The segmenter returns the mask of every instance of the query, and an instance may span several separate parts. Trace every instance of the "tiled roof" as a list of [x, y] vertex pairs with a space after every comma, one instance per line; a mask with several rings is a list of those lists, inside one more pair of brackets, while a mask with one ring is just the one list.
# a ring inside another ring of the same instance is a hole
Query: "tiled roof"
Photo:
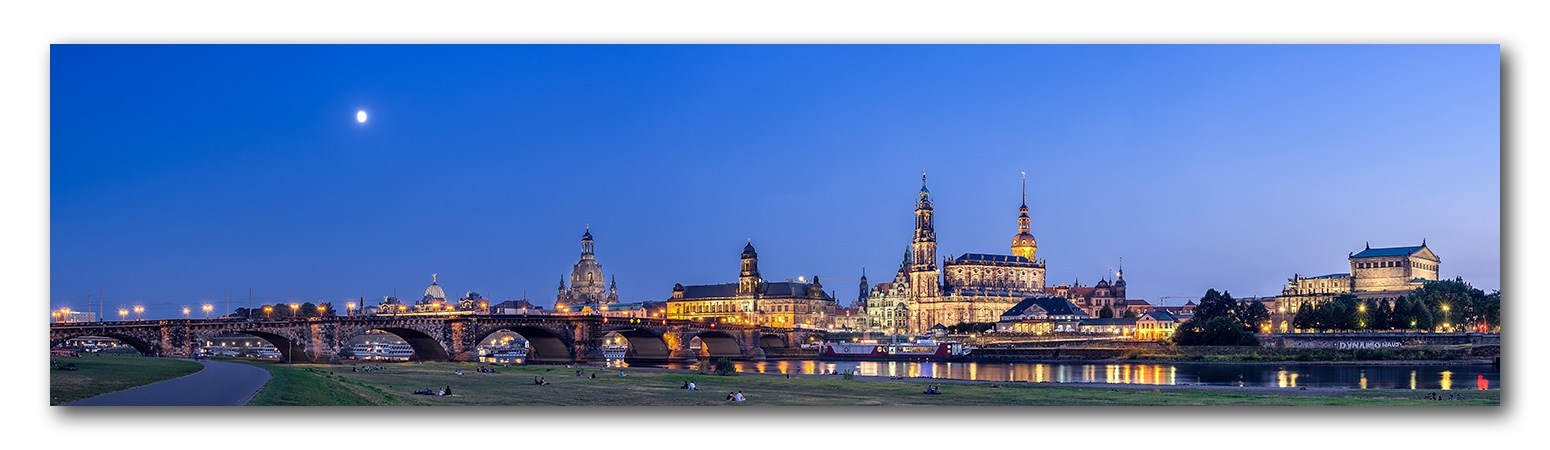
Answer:
[[976, 261], [1003, 262], [1019, 262], [1026, 263], [1031, 262], [1026, 258], [1021, 256], [965, 253], [954, 260], [959, 262]]
[[1052, 296], [1039, 296], [1026, 298], [1002, 314], [1003, 317], [1023, 315], [1024, 311], [1036, 306], [1043, 309], [1049, 315], [1072, 315], [1087, 316], [1084, 311], [1064, 297]]
[[[725, 298], [737, 296], [738, 283], [727, 283], [725, 284], [684, 286], [684, 299], [711, 298]], [[807, 288], [810, 284], [799, 282], [765, 282], [762, 294], [766, 297], [807, 297]], [[826, 292], [821, 292], [818, 298], [831, 298]]]
[[704, 298], [735, 297], [739, 285], [736, 283], [729, 283], [725, 284], [684, 286], [684, 298]]
[[1352, 258], [1381, 257], [1392, 256], [1407, 256], [1416, 253], [1425, 247], [1423, 246], [1402, 247], [1382, 248], [1368, 248], [1352, 256]]

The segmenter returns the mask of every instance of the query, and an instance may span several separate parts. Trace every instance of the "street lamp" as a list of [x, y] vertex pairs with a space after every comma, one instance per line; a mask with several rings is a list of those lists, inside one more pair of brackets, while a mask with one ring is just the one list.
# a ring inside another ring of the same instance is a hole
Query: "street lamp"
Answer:
[[189, 319], [190, 309], [191, 308], [185, 307], [183, 309], [182, 307], [182, 312], [185, 316], [185, 319]]
[[124, 309], [119, 309], [119, 314], [121, 317], [121, 321], [125, 320], [128, 313], [128, 310]]
[[135, 305], [134, 310], [137, 316], [137, 321], [141, 320], [142, 314], [144, 310], [144, 306], [136, 306]]
[[293, 314], [293, 318], [295, 318], [298, 310], [299, 310], [299, 304], [293, 303], [294, 304], [290, 304], [290, 309], [292, 310]]
[[323, 316], [326, 311], [326, 307], [320, 304], [317, 308], [320, 317]]
[[202, 309], [206, 315], [206, 319], [209, 319], [209, 315], [212, 310], [213, 310], [213, 306], [209, 304], [203, 304]]
[[349, 302], [348, 304], [347, 302], [347, 316], [349, 316], [353, 315], [353, 309], [355, 305], [353, 302]]

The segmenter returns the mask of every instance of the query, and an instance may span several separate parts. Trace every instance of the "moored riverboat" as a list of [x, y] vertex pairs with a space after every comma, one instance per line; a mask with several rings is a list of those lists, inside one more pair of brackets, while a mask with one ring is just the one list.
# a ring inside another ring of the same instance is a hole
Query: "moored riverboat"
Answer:
[[833, 360], [944, 360], [966, 356], [970, 350], [968, 346], [955, 342], [928, 340], [898, 343], [882, 343], [866, 340], [857, 342], [824, 342], [819, 353], [820, 359]]

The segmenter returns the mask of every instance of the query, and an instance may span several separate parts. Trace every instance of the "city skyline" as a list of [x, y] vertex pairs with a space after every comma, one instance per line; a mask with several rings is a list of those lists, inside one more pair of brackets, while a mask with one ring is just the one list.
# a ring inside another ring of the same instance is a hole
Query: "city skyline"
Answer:
[[257, 303], [378, 301], [396, 288], [401, 299], [416, 300], [435, 272], [451, 298], [472, 290], [496, 301], [525, 297], [541, 305], [553, 303], [555, 278], [571, 272], [584, 228], [596, 236], [596, 257], [626, 302], [666, 300], [673, 285], [734, 282], [738, 253], [751, 238], [767, 280], [819, 276], [844, 305], [854, 300], [863, 266], [873, 284], [891, 279], [909, 239], [918, 175], [924, 171], [935, 202], [940, 255], [1009, 253], [1025, 171], [1032, 226], [1051, 285], [1111, 278], [1123, 258], [1132, 298], [1197, 297], [1211, 287], [1240, 297], [1275, 295], [1293, 274], [1313, 276], [1346, 271], [1341, 253], [1428, 243], [1442, 258], [1442, 278], [1460, 277], [1487, 291], [1500, 288], [1499, 54], [1496, 45], [1256, 46], [135, 46], [52, 46], [51, 309], [85, 307], [87, 295], [106, 294], [110, 320], [116, 305], [147, 305], [146, 318], [181, 317], [181, 307], [209, 303], [245, 308], [250, 287]]

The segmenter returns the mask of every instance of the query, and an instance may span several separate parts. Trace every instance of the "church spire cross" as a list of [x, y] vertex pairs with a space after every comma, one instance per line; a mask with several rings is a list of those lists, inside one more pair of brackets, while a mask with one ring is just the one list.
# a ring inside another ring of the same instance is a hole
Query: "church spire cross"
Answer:
[[433, 278], [433, 284], [436, 284], [437, 280], [437, 274], [435, 273], [432, 274]]
[[1021, 172], [1022, 178], [1022, 207], [1026, 209], [1026, 171]]

